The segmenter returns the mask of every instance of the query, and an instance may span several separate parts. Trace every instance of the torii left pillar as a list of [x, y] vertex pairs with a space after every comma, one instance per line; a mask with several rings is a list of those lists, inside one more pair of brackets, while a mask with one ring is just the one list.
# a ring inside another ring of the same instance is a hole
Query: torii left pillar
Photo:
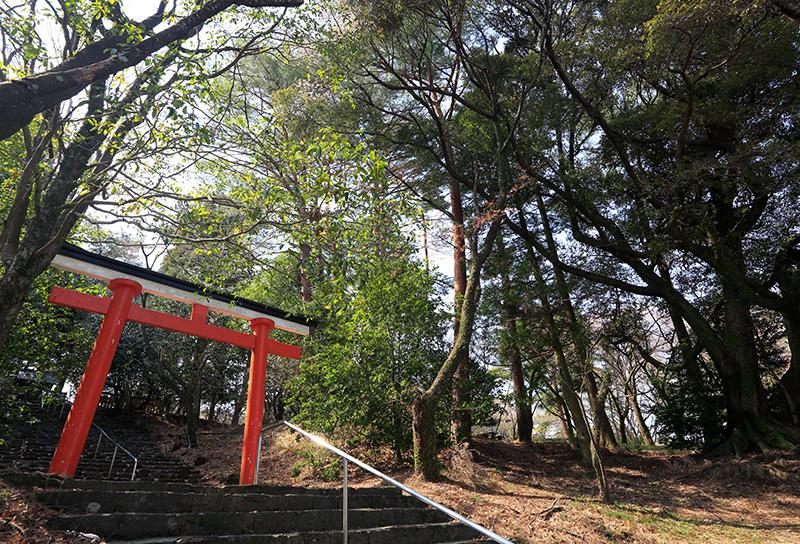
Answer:
[[49, 469], [49, 473], [69, 477], [74, 475], [103, 390], [106, 379], [132, 304], [133, 298], [141, 293], [142, 288], [140, 284], [132, 280], [122, 278], [112, 280], [109, 285], [112, 295], [108, 311], [104, 318], [87, 364]]

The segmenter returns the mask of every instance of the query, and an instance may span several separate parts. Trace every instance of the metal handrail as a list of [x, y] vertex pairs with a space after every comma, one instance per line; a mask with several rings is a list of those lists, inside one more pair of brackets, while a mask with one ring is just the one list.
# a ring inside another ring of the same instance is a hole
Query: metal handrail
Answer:
[[465, 517], [401, 483], [367, 464], [357, 459], [332, 445], [322, 438], [306, 431], [289, 422], [281, 420], [267, 427], [272, 427], [282, 424], [306, 438], [312, 442], [342, 458], [343, 464], [343, 542], [347, 544], [348, 540], [348, 463], [352, 463], [388, 483], [455, 520], [469, 527], [495, 542], [503, 544], [514, 544], [509, 540], [504, 538], [484, 527], [471, 521]]
[[118, 450], [121, 450], [131, 458], [134, 462], [130, 481], [134, 481], [138, 465], [138, 458], [123, 446], [110, 437], [106, 431], [96, 424], [92, 422], [92, 426], [96, 428], [100, 433], [94, 455], [93, 457], [96, 459], [103, 436], [115, 446], [107, 477], [110, 478], [116, 458]]
[[[133, 466], [130, 481], [134, 481], [138, 465], [138, 458], [123, 446], [112, 438], [103, 428], [93, 422], [92, 427], [96, 428], [99, 432], [98, 441], [92, 458], [96, 459], [99, 451], [103, 436], [114, 445], [114, 450], [108, 472], [107, 478], [110, 478], [115, 463], [118, 450], [122, 450], [126, 454], [133, 460]], [[64, 408], [68, 405], [72, 405], [71, 401], [64, 399], [58, 399], [61, 406], [59, 414], [59, 419], [63, 414]], [[53, 402], [54, 408], [59, 404]], [[44, 398], [43, 403], [44, 408]]]

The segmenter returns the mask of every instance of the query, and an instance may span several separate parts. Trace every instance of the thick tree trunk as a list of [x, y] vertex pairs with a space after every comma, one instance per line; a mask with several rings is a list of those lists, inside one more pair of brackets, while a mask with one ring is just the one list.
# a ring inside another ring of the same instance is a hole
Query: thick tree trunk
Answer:
[[790, 361], [787, 369], [781, 378], [778, 385], [785, 401], [787, 418], [794, 426], [800, 424], [800, 306], [796, 311], [785, 314], [784, 320], [790, 352]]
[[412, 410], [413, 450], [415, 472], [428, 481], [436, 481], [439, 476], [439, 466], [436, 454], [436, 440], [435, 417], [436, 399], [426, 393], [422, 393], [413, 403]]
[[[663, 299], [682, 316], [696, 334], [699, 344], [703, 346], [712, 360], [722, 379], [727, 411], [728, 439], [713, 449], [712, 453], [733, 453], [740, 454], [753, 449], [764, 451], [772, 448], [791, 449], [800, 442], [800, 432], [795, 428], [779, 428], [772, 421], [766, 407], [766, 397], [760, 375], [752, 320], [747, 302], [741, 293], [737, 284], [729, 282], [726, 275], [718, 275], [722, 284], [723, 328], [721, 336], [697, 309], [670, 286], [664, 286]], [[741, 253], [725, 247], [719, 251], [718, 261], [725, 261], [730, 268], [743, 269]]]
[[784, 297], [793, 299], [797, 302], [791, 305], [788, 311], [783, 312], [783, 318], [790, 354], [789, 366], [781, 377], [778, 386], [785, 404], [785, 420], [796, 426], [800, 423], [800, 299], [800, 257], [800, 252], [794, 256], [794, 264], [788, 255], [780, 268], [778, 279], [780, 289]]
[[795, 428], [788, 428], [774, 424], [767, 407], [765, 390], [761, 381], [752, 320], [748, 304], [735, 287], [727, 285], [723, 281], [724, 335], [728, 356], [722, 362], [721, 367], [727, 407], [729, 439], [715, 449], [713, 453], [734, 453], [739, 455], [753, 449], [764, 451], [772, 449], [793, 449], [800, 441], [800, 432]]
[[748, 304], [735, 289], [723, 285], [724, 327], [724, 337], [729, 356], [722, 368], [726, 383], [730, 421], [733, 423], [741, 417], [759, 417], [766, 414], [765, 392], [761, 383], [758, 365], [758, 355], [756, 347], [754, 329]]

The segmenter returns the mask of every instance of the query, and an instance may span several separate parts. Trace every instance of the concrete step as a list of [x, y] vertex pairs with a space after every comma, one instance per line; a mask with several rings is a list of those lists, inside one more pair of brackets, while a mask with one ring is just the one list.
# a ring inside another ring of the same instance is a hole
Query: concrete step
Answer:
[[[308, 493], [280, 494], [172, 492], [66, 490], [49, 490], [37, 492], [38, 501], [48, 506], [66, 512], [84, 513], [91, 503], [95, 513], [134, 512], [163, 513], [218, 512], [289, 511], [336, 509], [342, 506], [342, 494], [312, 494]], [[421, 503], [412, 497], [368, 494], [353, 492], [349, 498], [349, 508], [410, 508], [419, 507]]]
[[[349, 543], [354, 544], [407, 544], [411, 543], [426, 544], [461, 544], [465, 543], [476, 544], [490, 541], [475, 538], [477, 533], [471, 529], [455, 522], [444, 522], [412, 525], [389, 526], [377, 528], [357, 529], [351, 528], [348, 533]], [[341, 544], [342, 540], [341, 528], [329, 531], [318, 531], [282, 533], [276, 534], [268, 533], [182, 536], [176, 537], [156, 537], [144, 539], [128, 540], [108, 539], [109, 544]]]
[[[100, 479], [129, 481], [132, 473], [133, 463], [120, 463], [118, 459], [115, 463], [110, 478], [108, 474], [110, 466], [110, 461], [94, 463], [81, 462], [78, 467], [75, 478], [82, 479]], [[153, 468], [140, 464], [137, 469], [136, 480], [195, 482], [200, 479], [196, 472], [177, 467], [173, 469], [161, 468]], [[30, 472], [45, 472], [49, 466], [50, 459], [45, 462], [29, 462], [24, 460], [16, 462], [4, 462], [0, 459], [0, 466], [7, 470], [12, 470]]]
[[[342, 514], [340, 509], [320, 510], [245, 512], [209, 512], [164, 514], [160, 513], [120, 513], [69, 515], [50, 518], [47, 526], [56, 530], [68, 530], [93, 533], [109, 538], [127, 539], [186, 535], [251, 534], [270, 534], [291, 533], [302, 527], [303, 532], [333, 531], [341, 528]], [[383, 509], [350, 509], [349, 514], [349, 525], [355, 529], [380, 528], [392, 526], [415, 525], [446, 522], [450, 519], [437, 511], [426, 508], [387, 508]]]
[[[14, 485], [25, 487], [35, 487], [48, 489], [106, 491], [120, 492], [125, 491], [164, 492], [179, 492], [217, 494], [263, 494], [274, 495], [297, 494], [328, 495], [341, 496], [341, 489], [327, 488], [258, 485], [246, 486], [226, 486], [216, 487], [184, 483], [174, 483], [155, 481], [115, 481], [80, 479], [63, 479], [40, 473], [35, 474], [11, 471], [0, 474], [0, 479]], [[349, 492], [351, 497], [360, 495], [369, 496], [378, 496], [401, 497], [403, 492], [393, 487], [372, 487], [370, 488], [351, 488]]]

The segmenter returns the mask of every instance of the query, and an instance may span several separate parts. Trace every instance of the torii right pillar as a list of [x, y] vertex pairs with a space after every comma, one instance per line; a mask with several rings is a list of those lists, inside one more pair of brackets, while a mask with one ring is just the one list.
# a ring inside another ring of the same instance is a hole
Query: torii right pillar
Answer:
[[254, 332], [255, 340], [251, 355], [248, 387], [247, 406], [240, 472], [240, 485], [251, 485], [255, 483], [256, 473], [260, 451], [259, 444], [263, 420], [267, 359], [271, 342], [270, 335], [275, 326], [274, 320], [266, 318], [258, 318], [252, 320], [250, 324]]

